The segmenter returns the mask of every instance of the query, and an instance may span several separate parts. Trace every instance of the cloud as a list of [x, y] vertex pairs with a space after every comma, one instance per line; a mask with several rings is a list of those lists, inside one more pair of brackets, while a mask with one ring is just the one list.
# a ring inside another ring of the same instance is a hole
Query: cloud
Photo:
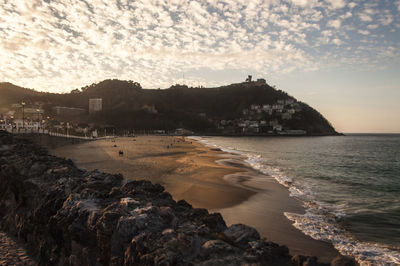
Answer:
[[343, 8], [346, 6], [346, 1], [344, 0], [327, 0], [327, 1], [332, 7], [336, 9]]
[[380, 26], [377, 24], [371, 24], [367, 26], [367, 28], [372, 30], [377, 28]]
[[352, 9], [356, 6], [357, 6], [357, 4], [353, 2], [350, 2], [349, 4], [348, 2], [348, 6], [351, 10]]
[[332, 40], [332, 43], [336, 44], [334, 45], [339, 45], [343, 44], [343, 41], [337, 38], [336, 38]]
[[361, 21], [366, 22], [372, 22], [373, 20], [371, 16], [368, 14], [362, 13], [358, 15], [360, 16], [359, 17]]
[[[206, 69], [210, 71], [222, 71], [226, 69], [272, 75], [294, 70], [313, 71], [324, 66], [324, 58], [334, 58], [338, 44], [348, 54], [357, 55], [353, 51], [368, 50], [371, 55], [387, 46], [395, 46], [396, 38], [391, 42], [385, 42], [381, 36], [392, 30], [396, 34], [396, 25], [400, 25], [398, 9], [380, 8], [375, 5], [334, 0], [255, 0], [248, 3], [237, 0], [224, 1], [208, 0], [193, 1], [185, 0], [157, 0], [117, 1], [95, 0], [47, 1], [31, 0], [33, 1], [0, 2], [0, 49], [2, 70], [0, 74], [0, 80], [6, 80], [25, 86], [53, 90], [68, 90], [108, 78], [132, 79], [141, 83], [145, 87], [167, 87], [181, 79], [183, 73], [192, 69]], [[349, 57], [355, 65], [362, 61], [354, 57]], [[196, 76], [191, 76], [190, 82], [196, 83]], [[373, 60], [363, 53], [364, 60]], [[380, 33], [381, 28], [389, 31]], [[380, 54], [383, 61], [386, 55]], [[199, 81], [204, 81], [199, 75]]]
[[368, 35], [371, 33], [367, 30], [358, 30], [358, 34], [359, 33], [363, 35]]
[[312, 7], [316, 5], [317, 3], [317, 1], [315, 0], [290, 0], [291, 3], [298, 6], [305, 7]]
[[330, 27], [332, 27], [336, 29], [339, 29], [341, 25], [341, 21], [338, 19], [334, 20], [331, 20], [327, 22], [327, 26]]

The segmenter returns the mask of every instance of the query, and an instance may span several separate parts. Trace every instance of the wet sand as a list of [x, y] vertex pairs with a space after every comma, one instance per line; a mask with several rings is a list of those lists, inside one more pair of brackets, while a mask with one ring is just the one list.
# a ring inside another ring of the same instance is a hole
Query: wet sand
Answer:
[[[279, 244], [288, 246], [292, 254], [315, 255], [319, 257], [321, 261], [328, 262], [339, 253], [330, 244], [315, 240], [305, 235], [293, 227], [288, 219], [284, 216], [284, 212], [304, 213], [304, 209], [298, 201], [290, 197], [286, 188], [279, 184], [272, 178], [259, 173], [244, 163], [242, 157], [234, 154], [228, 154], [218, 150], [212, 149], [192, 140], [179, 137], [159, 136], [142, 136], [134, 138], [117, 138], [114, 142], [110, 140], [101, 140], [51, 149], [53, 155], [74, 159], [79, 167], [89, 170], [97, 169], [103, 172], [123, 174], [125, 178], [135, 180], [146, 179], [163, 185], [168, 192], [177, 200], [184, 199], [195, 207], [205, 208], [213, 212], [220, 212], [223, 216], [228, 225], [236, 223], [242, 223], [255, 227], [263, 237]], [[257, 181], [261, 178], [270, 180], [268, 188], [257, 186]], [[254, 211], [261, 203], [263, 212]], [[119, 156], [119, 150], [123, 150], [124, 156]]]

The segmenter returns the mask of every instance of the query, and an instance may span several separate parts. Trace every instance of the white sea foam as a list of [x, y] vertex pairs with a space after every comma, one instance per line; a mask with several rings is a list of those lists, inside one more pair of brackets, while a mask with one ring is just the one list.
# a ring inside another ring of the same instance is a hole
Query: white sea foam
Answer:
[[[346, 215], [343, 211], [348, 206], [342, 205], [331, 205], [324, 202], [318, 201], [310, 186], [305, 183], [301, 183], [297, 180], [285, 174], [284, 172], [277, 168], [269, 166], [262, 156], [248, 151], [239, 150], [234, 147], [223, 147], [214, 143], [208, 139], [197, 137], [193, 137], [193, 139], [200, 142], [209, 147], [218, 148], [226, 152], [239, 154], [247, 157], [246, 161], [252, 168], [272, 177], [279, 183], [288, 188], [291, 197], [295, 197], [302, 201], [306, 210], [306, 214], [284, 213], [287, 218], [294, 222], [293, 226], [315, 239], [332, 243], [339, 252], [344, 255], [349, 255], [353, 257], [362, 265], [400, 265], [400, 253], [378, 244], [358, 241], [353, 238], [350, 234], [340, 227], [338, 221]], [[260, 180], [256, 183], [260, 186]]]
[[324, 241], [331, 242], [334, 246], [341, 254], [353, 256], [361, 265], [400, 265], [400, 256], [399, 252], [386, 248], [377, 244], [362, 242], [355, 240], [335, 223], [335, 219], [324, 214], [320, 214], [314, 209], [307, 209], [306, 214], [284, 213], [288, 219], [294, 222], [294, 227], [295, 227], [313, 238]]
[[199, 142], [205, 146], [211, 148], [218, 148], [225, 152], [229, 153], [238, 154], [242, 154], [238, 151], [237, 151], [235, 147], [223, 147], [219, 145], [214, 144], [209, 141], [205, 138], [194, 136], [193, 136], [188, 137], [188, 138]]

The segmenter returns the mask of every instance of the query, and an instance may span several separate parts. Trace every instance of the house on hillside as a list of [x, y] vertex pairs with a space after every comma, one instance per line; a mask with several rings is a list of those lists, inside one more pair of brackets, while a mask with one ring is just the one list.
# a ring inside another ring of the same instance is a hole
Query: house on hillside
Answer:
[[267, 112], [271, 109], [271, 105], [267, 104], [264, 104], [262, 107], [263, 111]]
[[286, 99], [285, 102], [286, 105], [290, 105], [294, 103], [294, 100], [292, 99]]
[[282, 104], [274, 104], [272, 107], [273, 110], [278, 110], [282, 111], [284, 107]]

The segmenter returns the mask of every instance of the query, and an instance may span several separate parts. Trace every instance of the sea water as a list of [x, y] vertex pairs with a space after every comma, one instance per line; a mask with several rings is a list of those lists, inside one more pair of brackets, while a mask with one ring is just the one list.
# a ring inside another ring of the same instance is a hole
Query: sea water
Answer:
[[304, 233], [316, 239], [331, 242], [338, 251], [345, 255], [350, 255], [354, 257], [362, 264], [369, 265], [400, 265], [400, 134], [378, 134], [374, 135], [360, 134], [353, 134], [345, 136], [311, 137], [206, 137], [198, 139], [206, 144], [216, 146], [224, 150], [239, 153], [247, 157], [247, 162], [254, 168], [267, 175], [272, 176], [280, 183], [288, 188], [290, 195], [300, 200], [306, 208], [306, 213], [285, 213], [286, 217], [293, 222], [293, 225]]

